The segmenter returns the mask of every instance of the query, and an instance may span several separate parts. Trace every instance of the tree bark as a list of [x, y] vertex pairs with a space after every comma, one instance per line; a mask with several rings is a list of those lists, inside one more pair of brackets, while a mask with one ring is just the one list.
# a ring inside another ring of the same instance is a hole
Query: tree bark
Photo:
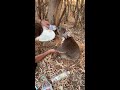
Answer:
[[41, 2], [42, 1], [38, 0], [38, 10], [39, 14], [38, 15], [40, 20], [41, 18]]
[[63, 0], [61, 0], [58, 7], [56, 12], [55, 15], [55, 25], [58, 26], [59, 26], [60, 22], [60, 20], [62, 17], [60, 16], [64, 16], [61, 14], [63, 14], [64, 8]]
[[59, 4], [59, 2], [62, 0], [51, 0], [49, 1], [48, 10], [48, 14], [47, 18], [48, 16], [48, 21], [52, 24], [56, 23], [55, 22], [54, 20], [55, 18], [55, 13]]

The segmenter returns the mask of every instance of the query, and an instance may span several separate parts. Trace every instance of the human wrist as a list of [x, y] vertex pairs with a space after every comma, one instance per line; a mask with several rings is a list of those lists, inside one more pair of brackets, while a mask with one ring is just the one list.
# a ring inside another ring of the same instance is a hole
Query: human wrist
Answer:
[[52, 52], [51, 48], [49, 51], [48, 49], [48, 53], [51, 54]]

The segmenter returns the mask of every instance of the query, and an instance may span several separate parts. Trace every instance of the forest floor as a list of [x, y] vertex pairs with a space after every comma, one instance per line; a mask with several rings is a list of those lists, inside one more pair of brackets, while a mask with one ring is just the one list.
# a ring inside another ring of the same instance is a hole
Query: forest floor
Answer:
[[[70, 71], [70, 75], [66, 78], [55, 83], [52, 83], [53, 89], [56, 90], [85, 90], [85, 31], [86, 30], [82, 29], [70, 28], [72, 29], [68, 29], [71, 33], [72, 31], [72, 35], [75, 41], [76, 41], [80, 48], [80, 57], [77, 61], [73, 62], [74, 60], [72, 61], [68, 60], [64, 58], [65, 59], [61, 59], [61, 58], [54, 55], [49, 55], [40, 62], [39, 62], [35, 72], [35, 79], [39, 81], [35, 81], [35, 84], [40, 86], [40, 90], [41, 90], [42, 86], [41, 88], [42, 85], [40, 77], [43, 75], [45, 75], [50, 82], [50, 80], [51, 78], [65, 71], [66, 70]], [[54, 48], [55, 44], [54, 42], [48, 42], [44, 43], [44, 45], [43, 52], [52, 48]]]

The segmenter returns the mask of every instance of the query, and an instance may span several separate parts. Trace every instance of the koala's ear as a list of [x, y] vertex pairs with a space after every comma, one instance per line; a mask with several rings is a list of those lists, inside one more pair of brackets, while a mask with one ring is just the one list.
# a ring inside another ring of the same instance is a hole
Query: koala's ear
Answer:
[[71, 32], [67, 32], [68, 37], [73, 37]]
[[68, 36], [66, 32], [63, 34], [62, 33], [62, 38], [63, 36], [66, 40], [68, 37]]
[[57, 29], [58, 31], [60, 28], [60, 26], [58, 26]]

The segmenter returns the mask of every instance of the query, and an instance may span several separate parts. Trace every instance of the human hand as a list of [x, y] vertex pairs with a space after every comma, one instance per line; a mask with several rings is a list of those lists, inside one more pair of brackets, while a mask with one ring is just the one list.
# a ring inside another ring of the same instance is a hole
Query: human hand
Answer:
[[44, 20], [42, 20], [41, 23], [41, 25], [46, 27], [49, 28], [50, 23], [48, 21]]
[[59, 51], [54, 49], [50, 49], [49, 52], [52, 53], [63, 53], [65, 52], [61, 52]]

